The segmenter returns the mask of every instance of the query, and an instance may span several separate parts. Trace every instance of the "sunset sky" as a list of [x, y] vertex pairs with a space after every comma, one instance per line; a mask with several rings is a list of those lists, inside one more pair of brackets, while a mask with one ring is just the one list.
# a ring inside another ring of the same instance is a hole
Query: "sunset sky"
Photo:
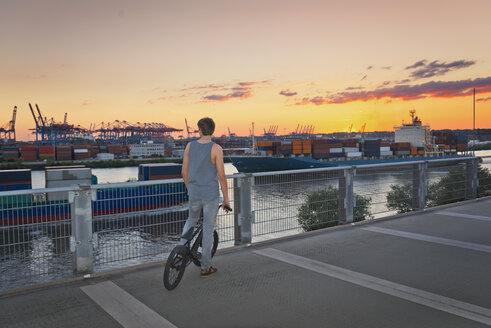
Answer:
[[240, 135], [248, 135], [251, 122], [255, 122], [257, 135], [270, 125], [279, 125], [278, 133], [289, 133], [299, 125], [314, 125], [316, 133], [346, 131], [352, 123], [355, 132], [366, 122], [366, 131], [391, 130], [409, 117], [408, 111], [414, 108], [423, 121], [434, 129], [453, 128], [472, 128], [472, 88], [476, 88], [476, 116], [478, 128], [491, 128], [491, 0], [452, 1], [306, 0], [299, 1], [239, 0], [150, 0], [134, 1], [0, 0], [0, 126], [9, 122], [14, 105], [18, 107], [17, 139], [33, 139], [27, 131], [35, 125], [27, 103], [38, 104], [45, 116], [61, 122], [66, 111], [69, 123], [83, 126], [125, 120], [129, 122], [159, 122], [183, 130], [185, 117], [193, 125], [203, 116], [212, 116], [218, 125], [215, 135], [220, 135], [228, 129]]

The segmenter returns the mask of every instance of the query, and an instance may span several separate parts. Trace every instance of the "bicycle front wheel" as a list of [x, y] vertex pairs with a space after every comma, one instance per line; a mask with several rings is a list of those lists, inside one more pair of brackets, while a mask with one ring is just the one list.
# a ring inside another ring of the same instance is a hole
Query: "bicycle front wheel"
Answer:
[[[196, 240], [192, 246], [191, 250], [193, 263], [200, 268], [201, 264], [201, 257], [202, 237], [202, 233], [201, 231]], [[211, 255], [213, 257], [217, 249], [218, 244], [219, 240], [218, 234], [216, 230], [214, 230], [213, 237], [213, 243]]]
[[163, 282], [166, 289], [171, 290], [176, 288], [180, 282], [183, 276], [186, 266], [189, 254], [187, 248], [181, 245], [177, 245], [171, 252], [168, 258], [164, 269]]

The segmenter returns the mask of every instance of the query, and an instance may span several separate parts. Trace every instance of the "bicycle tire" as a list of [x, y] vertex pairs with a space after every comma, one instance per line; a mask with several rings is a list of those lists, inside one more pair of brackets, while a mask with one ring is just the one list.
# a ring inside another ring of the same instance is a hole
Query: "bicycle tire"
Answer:
[[169, 255], [164, 269], [163, 280], [164, 285], [167, 290], [172, 290], [176, 288], [180, 282], [183, 276], [185, 270], [189, 255], [188, 250], [185, 246], [179, 245], [173, 249]]
[[[193, 245], [192, 244], [191, 251], [192, 255], [191, 257], [194, 264], [199, 267], [201, 266], [201, 252], [198, 251], [198, 248], [202, 246], [202, 231], [201, 231]], [[219, 240], [218, 234], [216, 230], [214, 230], [213, 236], [212, 257], [215, 255], [217, 248]]]

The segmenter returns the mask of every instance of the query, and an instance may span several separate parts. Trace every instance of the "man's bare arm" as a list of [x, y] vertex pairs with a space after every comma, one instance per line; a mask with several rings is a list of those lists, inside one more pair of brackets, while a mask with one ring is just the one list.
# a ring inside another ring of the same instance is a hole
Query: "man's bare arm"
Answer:
[[228, 190], [227, 180], [224, 167], [223, 154], [222, 148], [218, 145], [214, 145], [213, 151], [215, 156], [215, 164], [216, 164], [219, 181], [223, 196], [223, 200], [222, 207], [223, 208], [226, 206], [230, 207], [229, 199]]
[[185, 185], [188, 190], [189, 180], [188, 168], [189, 166], [189, 150], [190, 144], [188, 143], [185, 149], [183, 161], [182, 169], [181, 173], [184, 180]]

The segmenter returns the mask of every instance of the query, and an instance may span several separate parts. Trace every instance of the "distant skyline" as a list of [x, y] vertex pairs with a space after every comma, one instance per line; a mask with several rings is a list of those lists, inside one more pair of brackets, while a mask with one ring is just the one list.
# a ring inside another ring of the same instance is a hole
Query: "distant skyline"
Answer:
[[248, 135], [253, 121], [258, 135], [272, 125], [279, 125], [278, 134], [293, 132], [298, 125], [314, 125], [316, 133], [346, 132], [350, 124], [356, 132], [366, 123], [366, 131], [388, 131], [410, 119], [408, 110], [415, 109], [424, 124], [434, 129], [472, 129], [472, 89], [476, 87], [476, 128], [491, 128], [491, 0], [452, 1], [375, 1], [347, 0], [343, 1], [317, 0], [181, 1], [151, 0], [135, 1], [0, 0], [0, 126], [10, 122], [14, 105], [18, 107], [17, 131], [18, 139], [33, 139], [28, 130], [35, 126], [28, 105], [37, 103], [45, 116], [60, 122], [68, 112], [68, 122], [88, 128], [92, 124], [110, 123], [116, 120], [132, 122], [157, 122], [185, 130], [184, 118], [194, 128], [199, 117], [210, 116], [218, 123], [215, 135], [228, 134], [228, 128], [239, 135]]

